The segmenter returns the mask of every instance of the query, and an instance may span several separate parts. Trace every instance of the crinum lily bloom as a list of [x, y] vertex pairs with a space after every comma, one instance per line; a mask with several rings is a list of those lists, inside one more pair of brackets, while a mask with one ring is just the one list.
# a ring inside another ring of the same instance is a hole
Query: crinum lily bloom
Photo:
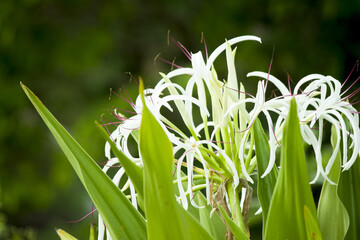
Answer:
[[[260, 38], [253, 36], [242, 36], [230, 40], [222, 44], [211, 54], [206, 63], [200, 52], [191, 55], [192, 68], [182, 68], [176, 69], [166, 74], [161, 74], [162, 78], [154, 88], [145, 90], [146, 102], [150, 110], [162, 125], [174, 147], [174, 155], [180, 154], [181, 148], [184, 152], [183, 158], [189, 161], [199, 160], [203, 165], [206, 182], [206, 189], [210, 191], [209, 181], [207, 172], [211, 170], [220, 174], [227, 173], [227, 178], [232, 179], [235, 187], [239, 184], [239, 167], [237, 167], [232, 155], [228, 146], [231, 140], [235, 142], [234, 137], [231, 139], [227, 135], [231, 134], [229, 129], [224, 130], [232, 125], [233, 120], [230, 117], [225, 121], [222, 117], [231, 103], [236, 102], [239, 97], [244, 98], [240, 93], [236, 74], [234, 60], [235, 51], [231, 50], [230, 46], [239, 42], [248, 40], [261, 42]], [[136, 139], [136, 133], [140, 125], [142, 104], [138, 97], [135, 105], [132, 101], [126, 101], [131, 104], [135, 111], [136, 115], [127, 119], [123, 120], [116, 130], [111, 135], [112, 139], [116, 142], [119, 149], [123, 151], [132, 160], [142, 167], [140, 156], [132, 156], [128, 149], [128, 141], [129, 135]], [[227, 92], [223, 93], [222, 91], [224, 83], [220, 82], [217, 77], [213, 64], [217, 57], [226, 50], [229, 73], [225, 88]], [[161, 109], [164, 107], [171, 111], [173, 110], [168, 102], [173, 102], [191, 135], [186, 134], [170, 121], [161, 113]], [[181, 75], [189, 78], [185, 88], [172, 81], [172, 79]], [[200, 111], [202, 122], [197, 127], [194, 122], [193, 109], [196, 108]], [[112, 160], [109, 144], [106, 144], [106, 155], [110, 162]], [[211, 96], [211, 111], [209, 111], [206, 96], [209, 92]], [[236, 116], [234, 120], [238, 121], [235, 124], [240, 132], [239, 122], [242, 117]], [[197, 96], [192, 95], [196, 88]], [[212, 125], [213, 133], [208, 129]], [[186, 201], [184, 197], [180, 197], [181, 201]], [[213, 141], [212, 136], [216, 136], [216, 141]], [[210, 151], [213, 151], [212, 156], [208, 156]], [[194, 140], [195, 144], [187, 144]], [[192, 182], [191, 175], [190, 176], [189, 182]], [[184, 208], [187, 204], [183, 203]], [[244, 110], [244, 116], [247, 112]], [[227, 136], [225, 139], [222, 135]], [[120, 114], [119, 117], [124, 118]], [[205, 159], [201, 159], [205, 155]], [[242, 127], [245, 127], [244, 122]]]
[[[347, 100], [352, 97], [358, 92], [357, 90], [353, 93], [346, 96], [343, 95], [350, 89], [341, 92], [343, 85], [337, 80], [330, 76], [324, 76], [320, 74], [311, 74], [301, 79], [294, 88], [293, 92], [284, 85], [281, 81], [265, 72], [252, 72], [247, 76], [256, 76], [276, 83], [276, 87], [281, 93], [280, 98], [286, 102], [290, 101], [292, 97], [295, 97], [298, 107], [298, 114], [300, 122], [300, 127], [303, 140], [313, 148], [317, 165], [317, 172], [315, 177], [311, 183], [316, 182], [321, 174], [328, 182], [333, 183], [327, 176], [331, 169], [340, 148], [340, 143], [342, 139], [342, 153], [343, 169], [348, 170], [360, 154], [360, 129], [358, 112]], [[322, 164], [322, 157], [321, 150], [323, 142], [324, 132], [324, 125], [326, 121], [334, 126], [337, 137], [337, 141], [332, 154], [324, 170]], [[284, 114], [280, 114], [275, 127], [275, 132], [281, 132], [285, 118]], [[348, 153], [349, 145], [352, 152], [349, 158]], [[316, 125], [317, 133], [313, 130]], [[282, 138], [280, 133], [279, 138]]]
[[[343, 169], [348, 169], [355, 160], [356, 156], [360, 154], [359, 121], [357, 111], [346, 101], [346, 97], [340, 92], [341, 86], [337, 80], [317, 74], [310, 75], [300, 80], [292, 92], [279, 80], [268, 73], [260, 72], [249, 73], [247, 77], [260, 77], [266, 81], [259, 81], [256, 94], [252, 95], [245, 92], [245, 87], [238, 81], [235, 66], [235, 56], [236, 50], [230, 47], [235, 44], [246, 40], [261, 42], [260, 38], [253, 36], [243, 36], [231, 39], [220, 45], [205, 61], [201, 51], [193, 54], [183, 49], [191, 61], [192, 67], [176, 69], [166, 74], [160, 73], [161, 79], [154, 88], [144, 90], [145, 103], [162, 127], [173, 145], [174, 171], [174, 183], [178, 191], [177, 199], [186, 210], [190, 204], [196, 207], [201, 207], [194, 197], [195, 192], [202, 189], [206, 190], [207, 204], [217, 204], [211, 197], [220, 192], [224, 192], [221, 197], [226, 199], [230, 209], [234, 203], [223, 189], [225, 185], [230, 186], [239, 193], [239, 187], [245, 181], [253, 182], [250, 176], [256, 168], [256, 163], [254, 155], [254, 142], [251, 126], [260, 114], [264, 115], [268, 126], [270, 150], [270, 158], [268, 167], [262, 177], [266, 175], [273, 167], [275, 163], [275, 151], [282, 136], [282, 129], [288, 112], [290, 99], [295, 96], [298, 106], [299, 116], [301, 123], [301, 131], [304, 141], [313, 147], [317, 164], [317, 172], [314, 182], [321, 175], [330, 182], [327, 176], [334, 161], [335, 156], [340, 147], [340, 136], [342, 136], [343, 152]], [[129, 118], [125, 118], [117, 112], [113, 113], [122, 121], [111, 135], [117, 146], [130, 159], [142, 168], [142, 162], [140, 154], [135, 156], [128, 150], [128, 141], [130, 136], [138, 143], [138, 130], [141, 121], [142, 103], [139, 96], [135, 103], [128, 101], [134, 109], [135, 115]], [[338, 136], [334, 152], [324, 170], [322, 166], [321, 152], [324, 120], [334, 125]], [[225, 51], [228, 74], [226, 80], [220, 81], [214, 67], [215, 59]], [[266, 100], [265, 95], [269, 81], [280, 91], [281, 96]], [[136, 193], [131, 182], [128, 178], [125, 185], [120, 187], [122, 191], [130, 188], [130, 199], [137, 208]], [[118, 164], [118, 160], [110, 155], [110, 145], [105, 146], [106, 156], [109, 160], [104, 168], [105, 173], [112, 166]], [[177, 122], [171, 122], [165, 112], [177, 112], [187, 129], [182, 129]], [[113, 180], [118, 185], [121, 178], [125, 176], [123, 168], [120, 167]], [[180, 77], [188, 79], [184, 87], [175, 81]], [[349, 143], [352, 150], [352, 154], [348, 160], [346, 150]], [[319, 129], [319, 134], [314, 133], [312, 128], [316, 125]], [[271, 114], [278, 115], [274, 125]], [[244, 203], [245, 194], [243, 190], [242, 199]], [[102, 227], [102, 234], [99, 239], [105, 235]], [[101, 225], [99, 221], [99, 233]], [[181, 170], [185, 167], [186, 171]]]

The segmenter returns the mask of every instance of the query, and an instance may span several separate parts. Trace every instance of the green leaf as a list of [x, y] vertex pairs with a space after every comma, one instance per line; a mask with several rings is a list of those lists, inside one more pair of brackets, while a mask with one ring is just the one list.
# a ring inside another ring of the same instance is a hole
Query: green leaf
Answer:
[[339, 197], [346, 209], [350, 220], [350, 224], [347, 233], [345, 237], [346, 240], [355, 240], [360, 239], [360, 193], [359, 189], [360, 183], [360, 158], [358, 157], [352, 167], [348, 170], [341, 173], [337, 191]]
[[[338, 189], [339, 185], [332, 185], [325, 180], [322, 189], [319, 201], [318, 208], [318, 217], [319, 225], [323, 238], [329, 240], [340, 240], [344, 238], [349, 227], [349, 217], [346, 209], [340, 199], [338, 195]], [[340, 183], [339, 182], [341, 170], [341, 154], [338, 150], [335, 160], [331, 169], [328, 175], [328, 177], [336, 184]], [[331, 142], [334, 148], [337, 139], [336, 133], [333, 126], [332, 129]]]
[[[222, 221], [219, 215], [216, 211], [211, 214], [212, 209], [212, 205], [206, 205], [205, 207], [198, 209], [199, 213], [200, 220], [200, 224], [212, 235], [214, 240], [222, 240], [226, 234], [226, 227], [224, 223]], [[197, 194], [198, 199], [203, 207], [206, 203], [206, 199], [200, 191]]]
[[21, 84], [24, 91], [50, 130], [68, 159], [78, 176], [102, 217], [106, 226], [110, 233], [113, 239], [146, 239], [146, 227], [144, 218], [140, 214], [132, 205], [126, 197], [110, 179], [99, 167], [95, 162], [82, 148], [61, 125], [56, 119], [42, 103], [25, 85]]
[[[268, 240], [284, 239], [301, 240], [307, 239], [307, 230], [305, 224], [304, 206], [308, 207], [311, 214], [316, 217], [316, 209], [309, 182], [302, 139], [300, 131], [299, 120], [297, 114], [297, 108], [295, 99], [291, 99], [289, 112], [285, 123], [281, 148], [281, 166], [278, 178], [275, 187], [270, 205], [265, 232], [265, 239]], [[311, 224], [317, 224], [316, 218]]]
[[[223, 239], [226, 234], [226, 227], [221, 219], [220, 215], [216, 211], [211, 214], [212, 209], [212, 205], [206, 205], [207, 201], [206, 198], [201, 191], [198, 191], [193, 194], [197, 197], [193, 200], [200, 206], [205, 206], [202, 208], [196, 208], [190, 203], [187, 210], [184, 210], [182, 206], [178, 203], [178, 211], [184, 212], [185, 217], [181, 219], [183, 225], [184, 225], [190, 229], [184, 231], [192, 231], [191, 228], [200, 228], [202, 232], [204, 228], [210, 235], [212, 235], [213, 239]], [[188, 181], [182, 181], [184, 188], [188, 187]], [[181, 177], [185, 177], [187, 175], [183, 172], [181, 172]], [[175, 188], [175, 194], [178, 195], [179, 193], [177, 188]], [[192, 215], [191, 219], [188, 215]], [[189, 196], [187, 201], [190, 201]], [[195, 183], [198, 181], [196, 180], [193, 182]], [[191, 214], [185, 214], [189, 212]], [[175, 165], [173, 169], [175, 169]]]
[[172, 177], [173, 154], [172, 145], [162, 127], [146, 106], [143, 93], [143, 84], [141, 80], [140, 91], [143, 102], [143, 106], [142, 119], [140, 129], [140, 152], [144, 166], [144, 199], [148, 240], [156, 239], [160, 240], [165, 239], [211, 239], [211, 237], [203, 227], [187, 212], [176, 202]]
[[140, 152], [144, 166], [144, 176], [143, 185], [144, 187], [145, 213], [147, 220], [147, 234], [149, 240], [156, 239], [184, 239], [184, 234], [177, 209], [171, 174], [173, 161], [172, 149], [172, 145], [167, 137], [165, 132], [146, 106], [143, 100], [144, 107], [143, 108], [140, 132]]
[[249, 238], [245, 232], [238, 226], [237, 226], [227, 214], [223, 207], [219, 204], [218, 203], [218, 207], [225, 221], [233, 234], [237, 240], [249, 240]]
[[94, 225], [92, 224], [91, 223], [90, 232], [89, 240], [95, 240], [96, 238], [95, 239], [95, 234]]
[[76, 240], [78, 239], [74, 237], [65, 231], [61, 229], [57, 229], [56, 231], [61, 240]]
[[270, 205], [271, 200], [276, 183], [278, 175], [278, 170], [275, 164], [273, 168], [265, 177], [261, 177], [264, 173], [268, 166], [270, 157], [270, 149], [267, 137], [262, 127], [260, 120], [257, 118], [253, 126], [254, 130], [255, 146], [255, 150], [257, 163], [258, 175], [258, 181], [257, 192], [259, 201], [262, 209], [263, 221], [263, 232], [265, 232], [266, 222]]
[[213, 239], [213, 235], [212, 237], [201, 225], [196, 218], [187, 212], [181, 205], [177, 203], [177, 208], [180, 218], [182, 227], [185, 237], [184, 239], [195, 240], [204, 240]]
[[305, 205], [304, 208], [305, 223], [307, 234], [307, 240], [321, 240], [322, 238], [319, 227], [317, 221], [312, 214], [309, 208]]

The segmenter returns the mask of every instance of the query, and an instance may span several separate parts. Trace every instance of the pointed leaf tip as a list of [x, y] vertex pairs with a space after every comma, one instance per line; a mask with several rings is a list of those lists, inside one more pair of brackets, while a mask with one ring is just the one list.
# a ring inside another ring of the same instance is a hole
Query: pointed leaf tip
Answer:
[[[146, 224], [144, 219], [140, 213], [135, 209], [126, 197], [120, 190], [100, 168], [84, 149], [80, 146], [49, 111], [30, 89], [22, 85], [24, 91], [45, 123], [52, 133], [74, 169], [102, 217], [113, 239], [118, 239], [120, 233], [124, 239], [146, 239]], [[118, 215], [119, 211], [123, 214]], [[122, 204], [113, 204], [114, 202]], [[62, 233], [63, 230], [58, 232]]]
[[289, 239], [298, 240], [307, 239], [308, 234], [305, 221], [304, 206], [306, 205], [313, 218], [310, 224], [311, 229], [318, 229], [315, 203], [310, 187], [304, 150], [300, 128], [299, 119], [297, 115], [297, 108], [295, 100], [291, 99], [289, 112], [286, 120], [283, 135], [281, 151], [280, 170], [270, 204], [265, 231], [265, 240], [280, 239]]
[[144, 92], [144, 87], [143, 80], [140, 76], [139, 79], [139, 93], [141, 96], [141, 100], [142, 98], [143, 105], [145, 105]]
[[61, 240], [76, 240], [78, 239], [74, 237], [65, 231], [61, 229], [56, 229], [56, 231]]

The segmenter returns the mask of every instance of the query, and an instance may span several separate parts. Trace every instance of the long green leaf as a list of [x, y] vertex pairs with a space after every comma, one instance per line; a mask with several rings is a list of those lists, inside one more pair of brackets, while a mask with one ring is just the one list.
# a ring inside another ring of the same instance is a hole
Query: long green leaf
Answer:
[[89, 240], [95, 240], [95, 234], [94, 225], [92, 224], [91, 223], [90, 232]]
[[[186, 232], [193, 232], [192, 228], [193, 229], [200, 229], [200, 231], [194, 232], [194, 238], [196, 239], [195, 235], [199, 235], [199, 239], [206, 235], [200, 233], [205, 230], [211, 235], [213, 239], [217, 239], [219, 240], [223, 239], [226, 234], [226, 227], [217, 211], [216, 211], [211, 214], [212, 210], [212, 206], [207, 204], [206, 198], [201, 191], [198, 191], [193, 194], [197, 197], [193, 200], [200, 206], [205, 206], [202, 208], [197, 208], [190, 203], [186, 211], [180, 204], [177, 204], [179, 213], [180, 212], [183, 214], [184, 218], [181, 218], [182, 223]], [[188, 181], [183, 181], [183, 186], [185, 189], [188, 185]], [[185, 177], [187, 175], [183, 172], [181, 172], [181, 177]], [[175, 187], [175, 194], [179, 195], [178, 189]], [[189, 196], [187, 201], [190, 201]], [[195, 179], [194, 183], [197, 181]]]
[[[337, 193], [339, 185], [338, 184], [340, 178], [341, 168], [341, 155], [340, 150], [337, 154], [334, 162], [332, 168], [329, 173], [328, 176], [336, 185], [331, 184], [325, 180], [322, 189], [319, 201], [318, 208], [318, 215], [319, 225], [323, 238], [327, 240], [343, 240], [349, 227], [349, 217], [347, 212]], [[332, 130], [331, 141], [333, 148], [337, 140], [337, 136], [333, 126]]]
[[225, 221], [233, 234], [237, 240], [249, 240], [249, 238], [245, 232], [238, 226], [233, 221], [227, 214], [223, 207], [219, 204], [218, 203], [218, 207]]
[[74, 237], [65, 231], [61, 229], [57, 229], [56, 231], [61, 240], [76, 240], [78, 239]]
[[146, 239], [146, 226], [143, 218], [119, 189], [99, 167], [95, 162], [82, 148], [61, 125], [37, 97], [25, 85], [21, 84], [24, 91], [50, 130], [63, 151], [74, 169], [102, 217], [113, 239]]
[[[203, 227], [212, 235], [214, 240], [220, 240], [224, 239], [224, 236], [226, 236], [226, 227], [225, 225], [216, 211], [211, 214], [212, 209], [212, 205], [206, 205], [205, 207], [198, 209], [199, 213], [200, 222]], [[206, 203], [206, 199], [201, 192], [198, 192], [197, 194], [199, 202], [203, 207]]]
[[305, 224], [307, 233], [307, 240], [321, 240], [322, 238], [322, 236], [320, 232], [319, 226], [316, 219], [312, 214], [308, 207], [305, 204], [304, 209]]
[[275, 164], [273, 168], [265, 177], [261, 177], [264, 173], [268, 166], [270, 157], [270, 149], [268, 141], [265, 133], [262, 127], [259, 119], [257, 119], [253, 125], [254, 129], [255, 147], [256, 156], [258, 173], [258, 181], [257, 192], [259, 201], [261, 205], [262, 210], [263, 222], [263, 232], [265, 231], [266, 223], [267, 218], [271, 200], [276, 183], [278, 175], [278, 170]]
[[172, 145], [161, 126], [146, 106], [143, 93], [143, 85], [141, 81], [140, 92], [142, 94], [143, 106], [142, 118], [140, 130], [140, 153], [143, 160], [144, 168], [144, 195], [145, 213], [147, 221], [147, 232], [149, 240], [156, 239], [160, 240], [175, 239], [211, 239], [211, 237], [203, 227], [187, 212], [179, 205], [175, 199], [174, 189], [172, 175], [173, 158]]
[[345, 171], [340, 174], [340, 178], [338, 186], [338, 194], [340, 199], [344, 205], [347, 211], [350, 220], [350, 224], [347, 233], [345, 237], [346, 240], [356, 240], [360, 239], [360, 193], [359, 189], [360, 183], [360, 158], [358, 157], [353, 165], [349, 170]]
[[[304, 207], [307, 206], [312, 214], [316, 219], [316, 209], [309, 182], [302, 139], [300, 131], [299, 120], [297, 114], [297, 108], [295, 99], [291, 99], [289, 113], [286, 120], [283, 132], [283, 136], [281, 148], [281, 166], [278, 178], [270, 205], [265, 232], [265, 239], [268, 240], [284, 239], [301, 240], [307, 239], [307, 230], [305, 224]], [[312, 224], [317, 223], [315, 219]]]
[[140, 130], [140, 153], [143, 160], [144, 168], [144, 180], [143, 184], [144, 188], [145, 212], [147, 223], [147, 235], [149, 240], [156, 239], [184, 239], [184, 234], [177, 209], [171, 172], [173, 163], [172, 146], [164, 131], [148, 109], [143, 101], [144, 106], [143, 108], [141, 125]]

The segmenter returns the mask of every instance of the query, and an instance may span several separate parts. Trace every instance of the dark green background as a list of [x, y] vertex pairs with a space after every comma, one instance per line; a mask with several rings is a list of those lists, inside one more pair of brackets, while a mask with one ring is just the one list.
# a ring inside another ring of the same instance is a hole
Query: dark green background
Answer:
[[[92, 205], [64, 156], [19, 86], [20, 80], [33, 90], [60, 121], [98, 162], [104, 161], [103, 150], [104, 143], [94, 126], [94, 121], [104, 115], [110, 119], [109, 111], [115, 106], [127, 109], [126, 103], [115, 97], [109, 98], [109, 88], [116, 90], [125, 85], [132, 96], [136, 95], [136, 84], [129, 81], [128, 71], [136, 77], [142, 76], [148, 86], [154, 85], [159, 78], [158, 71], [170, 71], [171, 66], [160, 61], [154, 62], [155, 56], [161, 51], [161, 57], [170, 61], [176, 56], [176, 63], [183, 66], [189, 65], [189, 61], [173, 43], [167, 44], [168, 29], [173, 37], [193, 52], [205, 49], [200, 41], [203, 31], [210, 52], [226, 39], [247, 34], [256, 35], [262, 38], [263, 44], [245, 43], [238, 45], [237, 58], [238, 77], [248, 84], [244, 78], [246, 72], [256, 70], [267, 71], [274, 48], [275, 52], [271, 73], [286, 82], [288, 72], [293, 82], [310, 73], [319, 73], [333, 76], [343, 82], [360, 55], [360, 1], [341, 0], [317, 1], [262, 0], [248, 1], [189, 1], [159, 1], [122, 0], [114, 1], [75, 0], [51, 1], [31, 0], [1, 0], [0, 5], [0, 185], [0, 235], [5, 236], [4, 220], [8, 226], [16, 226], [17, 230], [10, 227], [5, 231], [21, 231], [26, 227], [31, 227], [36, 233], [37, 239], [56, 239], [54, 227], [62, 227], [82, 239], [88, 238], [88, 226], [92, 221], [91, 216], [79, 223], [66, 223], [80, 218], [91, 211]], [[217, 70], [225, 76], [224, 67], [219, 66]], [[360, 74], [356, 71], [350, 79], [354, 80]]]

